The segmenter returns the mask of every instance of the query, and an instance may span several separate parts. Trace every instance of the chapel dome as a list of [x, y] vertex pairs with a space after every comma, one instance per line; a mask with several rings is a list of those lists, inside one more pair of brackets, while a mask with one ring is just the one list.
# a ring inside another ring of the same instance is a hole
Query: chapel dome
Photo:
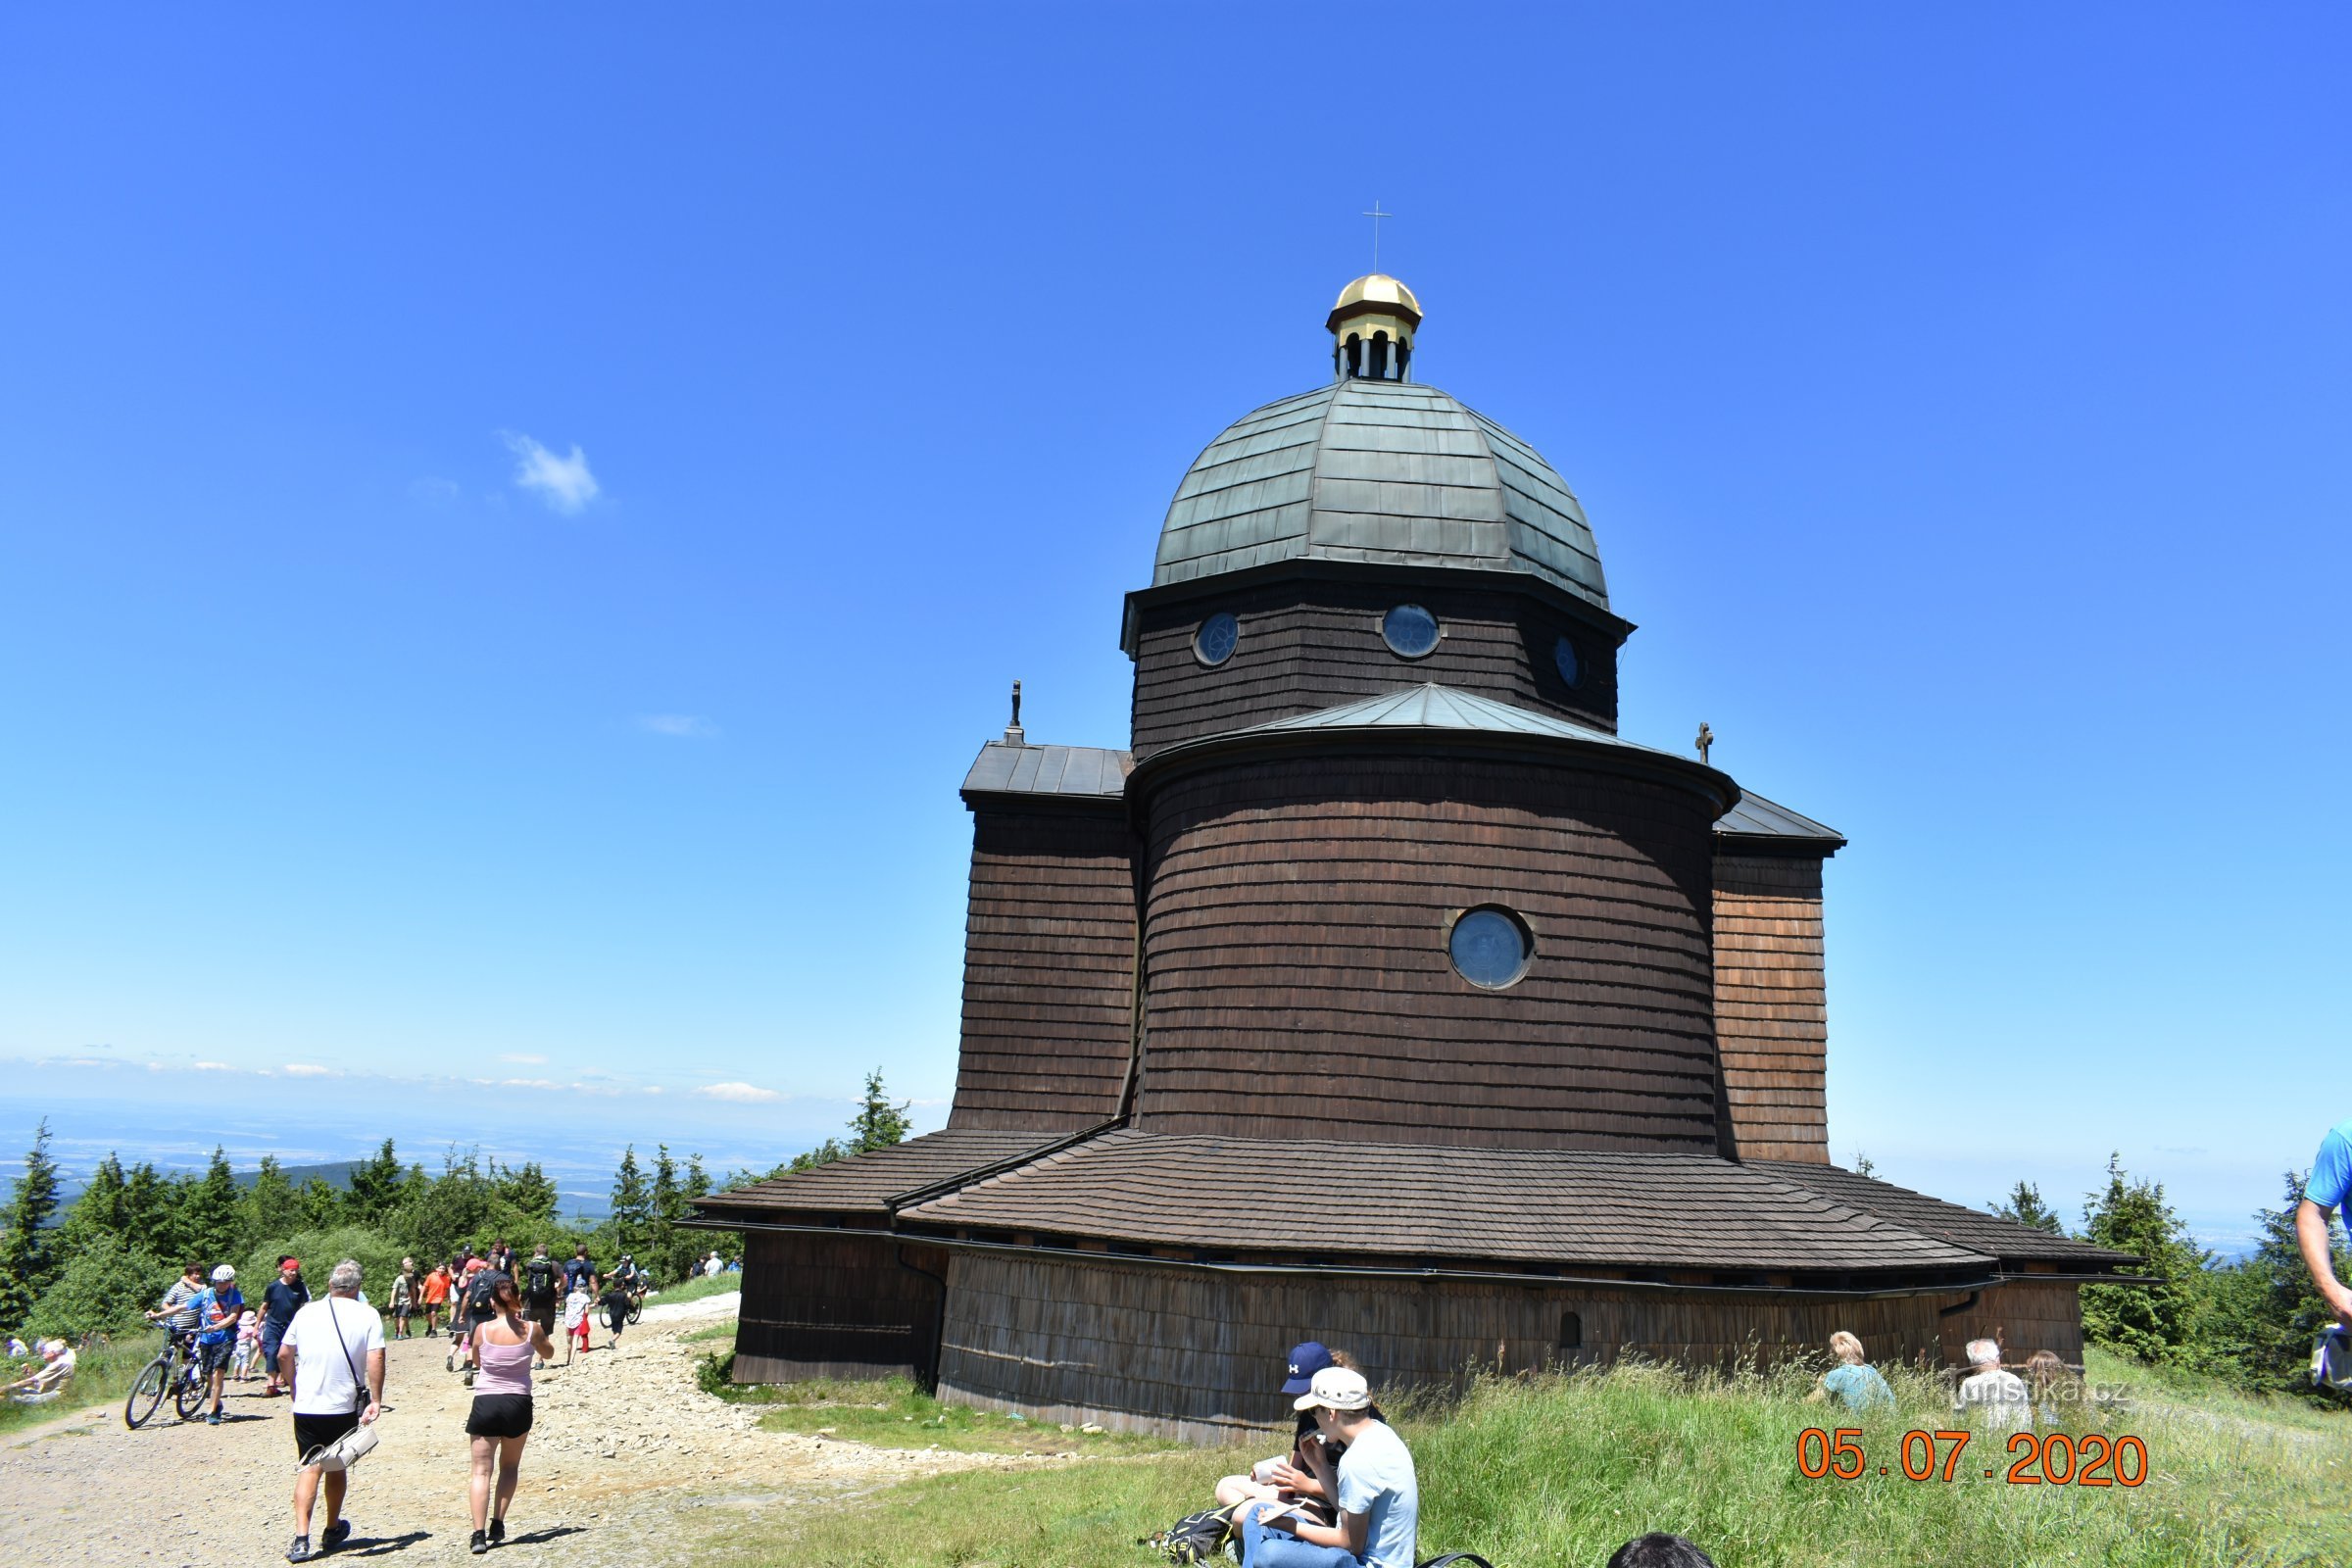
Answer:
[[1411, 290], [1396, 277], [1375, 271], [1355, 279], [1344, 287], [1327, 320], [1327, 327], [1334, 327], [1357, 307], [1370, 307], [1408, 317], [1417, 324], [1422, 315], [1418, 300]]
[[[1605, 610], [1608, 604], [1604, 575], [1590, 525], [1567, 483], [1533, 448], [1494, 422], [1433, 386], [1404, 380], [1347, 378], [1255, 410], [1211, 441], [1183, 477], [1162, 526], [1152, 581], [1155, 588], [1288, 561], [1377, 563], [1425, 568], [1468, 568], [1535, 576]], [[1395, 281], [1375, 274], [1348, 287]]]

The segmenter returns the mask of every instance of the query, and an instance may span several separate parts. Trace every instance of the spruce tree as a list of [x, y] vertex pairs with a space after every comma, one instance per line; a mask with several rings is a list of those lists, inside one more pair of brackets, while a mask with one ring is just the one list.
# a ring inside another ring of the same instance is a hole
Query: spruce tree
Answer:
[[163, 1179], [151, 1161], [142, 1161], [129, 1170], [124, 1183], [122, 1207], [122, 1230], [132, 1246], [144, 1248], [177, 1267], [193, 1259], [187, 1256], [179, 1233], [176, 1195], [172, 1185]]
[[241, 1195], [221, 1148], [216, 1147], [203, 1177], [190, 1179], [181, 1185], [180, 1231], [184, 1250], [208, 1268], [244, 1252], [246, 1246]]
[[61, 1244], [68, 1255], [94, 1248], [120, 1249], [145, 1245], [126, 1227], [126, 1188], [124, 1172], [117, 1154], [111, 1152], [100, 1161], [86, 1186], [68, 1212], [61, 1228]]
[[615, 1176], [611, 1199], [611, 1225], [618, 1250], [634, 1255], [645, 1252], [649, 1242], [653, 1215], [652, 1199], [642, 1170], [635, 1156], [632, 1145], [626, 1147]]
[[2005, 1202], [1986, 1205], [1996, 1216], [2053, 1235], [2065, 1236], [2065, 1228], [2058, 1214], [2047, 1206], [2035, 1186], [2021, 1179], [2016, 1185]]
[[912, 1102], [893, 1103], [885, 1094], [882, 1071], [877, 1067], [867, 1076], [859, 1108], [849, 1124], [853, 1152], [864, 1152], [896, 1145], [904, 1141], [912, 1124], [906, 1113]]
[[58, 1209], [59, 1171], [49, 1152], [51, 1136], [46, 1118], [37, 1125], [33, 1146], [26, 1153], [24, 1172], [16, 1181], [12, 1198], [5, 1211], [0, 1211], [0, 1327], [13, 1329], [24, 1323], [40, 1294], [55, 1280], [62, 1266], [57, 1235], [51, 1227]]
[[2166, 1200], [2162, 1184], [2132, 1179], [2120, 1164], [2120, 1154], [2111, 1154], [2105, 1189], [2086, 1195], [2083, 1240], [2140, 1257], [2139, 1273], [2155, 1278], [2150, 1285], [2086, 1286], [2082, 1290], [2082, 1326], [2088, 1339], [2149, 1362], [2179, 1358], [2188, 1340], [2200, 1272], [2208, 1260]]
[[297, 1192], [274, 1155], [264, 1154], [253, 1183], [245, 1189], [241, 1201], [244, 1212], [244, 1229], [251, 1245], [270, 1249], [278, 1248], [302, 1226], [302, 1204]]
[[394, 1140], [387, 1137], [372, 1157], [354, 1166], [349, 1175], [344, 1203], [346, 1214], [353, 1223], [371, 1228], [379, 1226], [388, 1215], [396, 1200], [403, 1173], [395, 1152]]

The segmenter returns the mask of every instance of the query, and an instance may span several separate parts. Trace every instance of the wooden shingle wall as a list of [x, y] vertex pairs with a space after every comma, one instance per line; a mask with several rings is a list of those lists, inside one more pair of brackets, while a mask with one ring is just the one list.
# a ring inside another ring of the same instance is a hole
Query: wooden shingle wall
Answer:
[[1077, 1129], [1116, 1112], [1119, 1087], [1132, 1052], [1135, 906], [1130, 835], [1123, 807], [1096, 812], [975, 809], [966, 939], [960, 1061], [950, 1128]]
[[1954, 1365], [1963, 1362], [1965, 1343], [1976, 1338], [1992, 1338], [2002, 1343], [2005, 1364], [2021, 1366], [2034, 1351], [2049, 1348], [2070, 1365], [2081, 1365], [2083, 1346], [2078, 1284], [2014, 1280], [1984, 1291], [1977, 1304], [1944, 1320], [1945, 1358]]
[[[1899, 1363], [1939, 1354], [1937, 1307], [1956, 1298], [1935, 1295], [1877, 1300], [1757, 1296], [1672, 1297], [1602, 1289], [1411, 1280], [1386, 1281], [1180, 1271], [1118, 1263], [1010, 1254], [957, 1254], [953, 1258], [939, 1380], [942, 1396], [1048, 1421], [1098, 1422], [1107, 1428], [1214, 1443], [1288, 1422], [1288, 1401], [1277, 1394], [1290, 1347], [1309, 1338], [1351, 1352], [1380, 1393], [1416, 1385], [1458, 1387], [1473, 1369], [1514, 1372], [1637, 1355], [1707, 1366], [1803, 1353], [1826, 1359], [1828, 1335], [1841, 1327], [1860, 1336], [1874, 1360]], [[1563, 1320], [1572, 1313], [1575, 1344], [1562, 1345]]]
[[[1396, 687], [1434, 682], [1615, 731], [1617, 707], [1616, 650], [1610, 637], [1527, 595], [1428, 586], [1395, 587], [1304, 579], [1257, 586], [1146, 612], [1139, 633], [1131, 741], [1137, 758], [1178, 741], [1332, 707]], [[1436, 651], [1418, 661], [1399, 658], [1383, 642], [1379, 622], [1389, 608], [1417, 602], [1438, 617], [1444, 634]], [[1234, 654], [1222, 666], [1203, 667], [1193, 655], [1193, 638], [1200, 620], [1221, 610], [1236, 613], [1241, 635]], [[1574, 689], [1564, 683], [1554, 662], [1555, 640], [1565, 632], [1578, 646], [1583, 675]]]
[[839, 1235], [747, 1232], [743, 1290], [732, 1377], [736, 1383], [777, 1383], [814, 1377], [877, 1378], [901, 1374], [926, 1382], [933, 1377], [947, 1260], [937, 1250], [871, 1232], [845, 1231]]
[[1740, 1157], [1828, 1163], [1826, 1117], [1827, 1016], [1823, 938], [1822, 860], [1816, 856], [1717, 855], [1713, 901], [1715, 1026], [1734, 1141]]
[[[1147, 935], [1147, 1048], [1134, 1111], [1143, 1130], [1532, 1148], [1652, 1148], [1714, 1152], [1718, 1144], [1709, 913], [1711, 809], [1695, 796], [1646, 781], [1535, 762], [1389, 754], [1239, 762], [1170, 781], [1152, 802]], [[1480, 990], [1452, 970], [1446, 946], [1451, 915], [1489, 902], [1514, 908], [1533, 930], [1537, 955], [1524, 980], [1504, 991]]]

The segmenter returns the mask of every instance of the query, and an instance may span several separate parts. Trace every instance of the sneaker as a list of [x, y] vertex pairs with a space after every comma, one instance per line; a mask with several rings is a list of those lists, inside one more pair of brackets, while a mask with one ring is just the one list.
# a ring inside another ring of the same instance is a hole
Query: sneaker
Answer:
[[354, 1528], [348, 1518], [343, 1518], [326, 1527], [320, 1537], [320, 1550], [331, 1550], [341, 1545], [350, 1539]]
[[501, 1544], [505, 1541], [506, 1535], [503, 1519], [493, 1518], [488, 1529], [488, 1540], [493, 1545]]
[[211, 1426], [220, 1426], [222, 1422], [222, 1413], [219, 1410], [214, 1410], [207, 1415], [206, 1423]]
[[291, 1544], [285, 1553], [286, 1560], [299, 1563], [310, 1560], [314, 1555], [309, 1538], [306, 1534], [293, 1537]]
[[484, 1554], [490, 1549], [485, 1537], [485, 1532], [481, 1530], [476, 1530], [471, 1533], [469, 1544], [469, 1550], [474, 1554]]

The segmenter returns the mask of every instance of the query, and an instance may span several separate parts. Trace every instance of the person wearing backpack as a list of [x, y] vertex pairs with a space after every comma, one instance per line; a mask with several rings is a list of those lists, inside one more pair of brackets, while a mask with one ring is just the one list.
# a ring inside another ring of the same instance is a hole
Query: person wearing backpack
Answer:
[[[560, 1310], [563, 1277], [561, 1268], [550, 1255], [545, 1242], [536, 1245], [533, 1255], [523, 1266], [521, 1279], [523, 1315], [526, 1321], [536, 1325], [548, 1342], [552, 1343]], [[545, 1369], [546, 1362], [541, 1358], [533, 1370]]]

